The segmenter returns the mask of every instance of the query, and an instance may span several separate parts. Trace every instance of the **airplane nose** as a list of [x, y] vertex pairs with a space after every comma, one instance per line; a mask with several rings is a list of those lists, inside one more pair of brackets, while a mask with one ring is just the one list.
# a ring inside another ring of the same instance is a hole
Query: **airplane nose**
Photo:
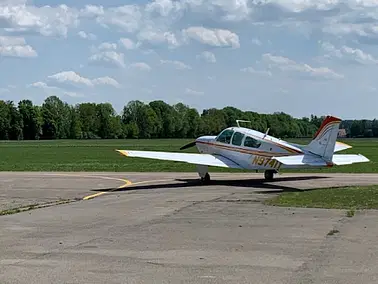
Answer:
[[201, 142], [213, 142], [215, 140], [216, 136], [201, 136], [202, 137], [198, 137], [196, 140], [198, 143], [198, 141]]

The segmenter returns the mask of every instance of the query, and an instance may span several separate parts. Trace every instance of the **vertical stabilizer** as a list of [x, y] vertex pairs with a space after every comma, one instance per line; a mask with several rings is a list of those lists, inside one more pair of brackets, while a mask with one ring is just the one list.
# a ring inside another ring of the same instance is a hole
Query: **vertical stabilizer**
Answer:
[[341, 122], [341, 119], [331, 116], [327, 116], [323, 121], [320, 127], [314, 136], [313, 140], [307, 145], [306, 150], [310, 152], [323, 158], [326, 162], [331, 162], [334, 153], [337, 136], [338, 136], [339, 126]]

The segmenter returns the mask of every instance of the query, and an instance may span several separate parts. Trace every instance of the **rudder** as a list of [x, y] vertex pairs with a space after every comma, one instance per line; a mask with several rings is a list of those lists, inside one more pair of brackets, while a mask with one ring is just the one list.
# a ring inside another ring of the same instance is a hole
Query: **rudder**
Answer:
[[334, 152], [340, 124], [342, 120], [339, 118], [332, 116], [327, 116], [323, 121], [321, 125], [315, 134], [312, 141], [307, 145], [306, 150], [312, 153], [321, 157], [326, 161], [331, 162]]

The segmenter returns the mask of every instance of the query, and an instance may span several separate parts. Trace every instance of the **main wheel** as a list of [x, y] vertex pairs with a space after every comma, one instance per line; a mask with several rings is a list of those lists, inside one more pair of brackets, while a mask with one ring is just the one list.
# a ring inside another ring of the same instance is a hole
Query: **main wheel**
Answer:
[[275, 171], [271, 170], [266, 170], [264, 173], [265, 180], [271, 181], [272, 179], [273, 181]]
[[209, 173], [206, 173], [204, 177], [201, 178], [202, 183], [207, 184], [210, 182], [210, 177]]

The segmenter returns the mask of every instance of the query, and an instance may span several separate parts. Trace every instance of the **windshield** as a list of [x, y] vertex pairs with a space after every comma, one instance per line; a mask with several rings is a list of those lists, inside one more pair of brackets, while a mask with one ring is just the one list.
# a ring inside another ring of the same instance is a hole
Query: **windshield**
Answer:
[[225, 130], [221, 133], [220, 134], [216, 139], [216, 141], [229, 144], [231, 140], [231, 138], [234, 132], [232, 129], [227, 129]]

